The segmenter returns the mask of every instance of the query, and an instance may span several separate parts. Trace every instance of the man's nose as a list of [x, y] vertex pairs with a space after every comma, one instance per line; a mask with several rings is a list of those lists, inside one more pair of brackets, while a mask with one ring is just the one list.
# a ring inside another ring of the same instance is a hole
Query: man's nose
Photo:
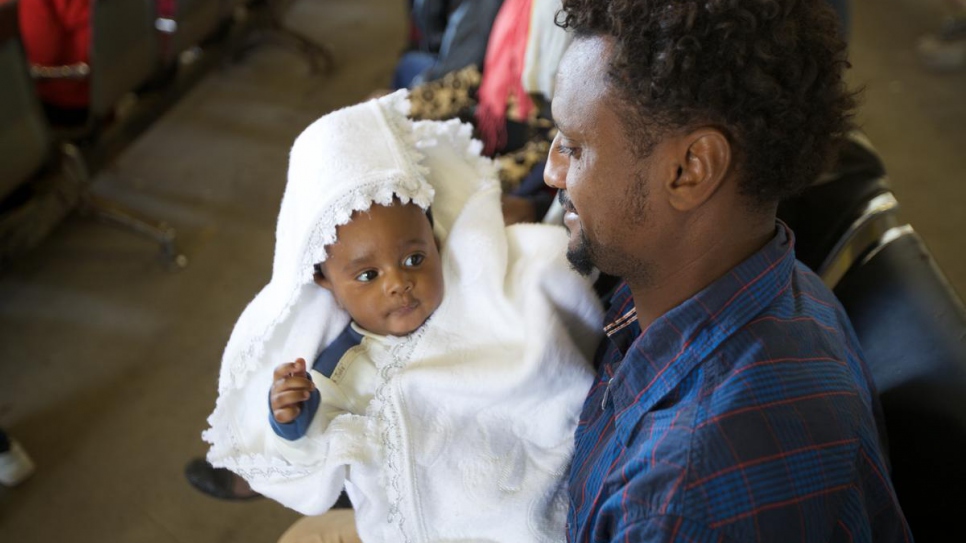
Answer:
[[402, 270], [393, 270], [387, 273], [386, 282], [386, 289], [388, 294], [393, 295], [398, 295], [403, 294], [412, 290], [414, 286], [414, 283], [410, 274]]
[[557, 151], [557, 144], [560, 137], [558, 132], [558, 134], [551, 143], [547, 161], [544, 171], [544, 181], [546, 185], [558, 189], [565, 189], [567, 166], [567, 162], [566, 157]]

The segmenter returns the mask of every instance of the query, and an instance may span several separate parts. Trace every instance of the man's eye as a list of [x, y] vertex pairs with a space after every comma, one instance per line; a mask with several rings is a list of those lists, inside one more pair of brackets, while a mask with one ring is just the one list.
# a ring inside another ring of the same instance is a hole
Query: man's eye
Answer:
[[408, 267], [415, 267], [420, 265], [425, 259], [424, 255], [420, 254], [413, 254], [406, 258], [403, 264]]
[[565, 146], [560, 143], [556, 143], [556, 148], [557, 152], [565, 156], [571, 157], [575, 157], [579, 154], [579, 149], [575, 147], [571, 147]]
[[373, 280], [377, 277], [377, 272], [374, 270], [368, 270], [356, 276], [356, 280], [360, 282], [369, 282]]

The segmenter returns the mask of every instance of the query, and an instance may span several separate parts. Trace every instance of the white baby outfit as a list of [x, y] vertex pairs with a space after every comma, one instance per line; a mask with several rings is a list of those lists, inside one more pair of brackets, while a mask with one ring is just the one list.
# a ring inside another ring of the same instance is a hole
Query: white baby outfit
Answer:
[[[514, 543], [563, 541], [568, 502], [565, 482], [573, 447], [573, 431], [592, 376], [589, 362], [600, 339], [601, 309], [589, 282], [571, 270], [565, 258], [567, 231], [557, 226], [531, 224], [504, 227], [494, 164], [479, 155], [481, 144], [470, 137], [470, 127], [455, 121], [414, 123], [405, 118], [408, 103], [404, 91], [334, 112], [308, 126], [292, 147], [288, 182], [279, 217], [272, 279], [240, 316], [223, 355], [218, 400], [204, 437], [211, 445], [208, 460], [242, 475], [255, 490], [304, 514], [320, 514], [332, 506], [344, 485], [354, 505], [360, 538], [367, 542], [455, 542], [484, 541]], [[267, 397], [275, 366], [301, 357], [311, 361], [344, 330], [349, 318], [328, 292], [312, 283], [313, 264], [325, 260], [325, 245], [335, 242], [335, 226], [346, 223], [354, 210], [367, 210], [372, 203], [391, 204], [393, 196], [432, 209], [435, 233], [440, 240], [445, 292], [442, 304], [420, 329], [406, 337], [383, 337], [364, 352], [373, 369], [364, 373], [372, 397], [363, 411], [341, 403], [339, 385], [314, 377], [323, 401], [304, 437], [289, 443], [271, 430]]]

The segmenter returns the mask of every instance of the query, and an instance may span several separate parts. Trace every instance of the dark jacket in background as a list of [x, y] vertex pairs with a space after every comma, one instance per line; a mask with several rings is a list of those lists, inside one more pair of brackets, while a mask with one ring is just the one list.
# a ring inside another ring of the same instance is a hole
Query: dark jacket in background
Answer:
[[420, 35], [418, 46], [420, 51], [437, 55], [437, 61], [418, 78], [416, 83], [438, 79], [448, 73], [473, 65], [482, 69], [491, 27], [503, 0], [414, 0], [412, 7], [412, 20]]

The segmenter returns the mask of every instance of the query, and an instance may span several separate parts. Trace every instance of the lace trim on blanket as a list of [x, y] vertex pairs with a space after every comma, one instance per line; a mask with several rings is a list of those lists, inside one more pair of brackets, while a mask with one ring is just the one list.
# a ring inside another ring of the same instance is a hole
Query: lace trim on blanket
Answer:
[[392, 386], [393, 378], [412, 358], [412, 353], [424, 334], [427, 322], [419, 329], [389, 348], [390, 362], [378, 369], [381, 383], [377, 388], [370, 404], [367, 409], [367, 416], [372, 420], [382, 423], [376, 427], [378, 441], [384, 445], [386, 457], [385, 463], [387, 476], [386, 486], [389, 508], [388, 521], [396, 525], [405, 543], [410, 543], [411, 539], [406, 526], [406, 516], [400, 507], [403, 497], [401, 478], [405, 463], [401, 446], [404, 442], [403, 429], [399, 421], [399, 414], [392, 406], [393, 391]]
[[385, 106], [373, 101], [371, 106], [379, 109], [382, 114], [375, 117], [382, 122], [385, 129], [392, 133], [397, 144], [392, 147], [397, 161], [403, 164], [402, 172], [387, 179], [383, 178], [368, 183], [364, 182], [328, 207], [319, 214], [302, 253], [301, 275], [298, 280], [312, 282], [314, 264], [325, 261], [326, 257], [324, 247], [336, 242], [336, 227], [349, 223], [352, 213], [368, 209], [374, 203], [387, 206], [396, 195], [404, 204], [412, 201], [425, 210], [432, 204], [434, 190], [426, 178], [429, 174], [428, 168], [422, 165], [425, 156], [417, 150], [417, 139], [413, 129], [413, 123], [405, 117], [411, 107], [404, 93], [399, 92], [383, 99]]
[[263, 454], [246, 454], [242, 452], [242, 446], [237, 435], [228, 425], [220, 423], [216, 420], [224, 414], [218, 408], [210, 417], [208, 421], [211, 427], [202, 433], [202, 438], [212, 446], [208, 454], [208, 460], [215, 467], [226, 468], [240, 475], [248, 481], [275, 479], [297, 479], [310, 475], [313, 471], [306, 467], [298, 467], [276, 457]]
[[[220, 379], [219, 393], [237, 387], [258, 365], [258, 361], [265, 355], [265, 345], [273, 331], [286, 320], [298, 299], [302, 286], [313, 282], [314, 265], [327, 259], [325, 247], [336, 241], [337, 227], [348, 223], [353, 213], [369, 209], [372, 204], [389, 205], [395, 196], [403, 203], [413, 202], [425, 210], [432, 204], [435, 191], [427, 179], [430, 170], [422, 164], [426, 156], [418, 151], [417, 136], [413, 122], [406, 118], [410, 105], [404, 92], [398, 92], [371, 104], [382, 113], [376, 116], [399, 143], [396, 149], [396, 159], [402, 166], [401, 171], [394, 175], [361, 182], [349, 192], [336, 200], [319, 212], [301, 250], [295, 277], [273, 278], [279, 289], [290, 291], [281, 293], [286, 297], [284, 304], [275, 308], [266, 308], [268, 320], [250, 332], [244, 344], [240, 346], [230, 361], [226, 379]], [[467, 156], [471, 156], [469, 129], [467, 125]], [[279, 238], [286, 238], [294, 233], [279, 232]]]
[[478, 191], [499, 185], [498, 178], [499, 165], [492, 159], [482, 155], [483, 143], [472, 137], [472, 126], [457, 119], [452, 119], [444, 122], [424, 121], [418, 121], [414, 123], [413, 130], [417, 148], [428, 145], [433, 145], [435, 137], [444, 136], [449, 136], [455, 144], [463, 149], [465, 161], [470, 164], [479, 176]]
[[[398, 174], [389, 179], [382, 178], [377, 181], [362, 184], [337, 200], [321, 212], [306, 242], [299, 267], [301, 274], [297, 281], [299, 285], [312, 282], [314, 265], [326, 260], [325, 246], [335, 243], [338, 226], [346, 225], [354, 212], [368, 210], [373, 204], [390, 205], [395, 196], [404, 204], [412, 202], [425, 210], [431, 205], [434, 191], [427, 181], [410, 179], [406, 174]], [[426, 168], [418, 166], [419, 175], [426, 175]]]
[[299, 296], [299, 289], [302, 285], [297, 285], [290, 293], [288, 299], [272, 319], [261, 327], [259, 331], [250, 335], [237, 354], [224, 362], [228, 364], [228, 372], [219, 379], [219, 401], [223, 394], [229, 390], [240, 388], [249, 374], [258, 369], [258, 363], [265, 354], [265, 346], [271, 334], [289, 315]]

